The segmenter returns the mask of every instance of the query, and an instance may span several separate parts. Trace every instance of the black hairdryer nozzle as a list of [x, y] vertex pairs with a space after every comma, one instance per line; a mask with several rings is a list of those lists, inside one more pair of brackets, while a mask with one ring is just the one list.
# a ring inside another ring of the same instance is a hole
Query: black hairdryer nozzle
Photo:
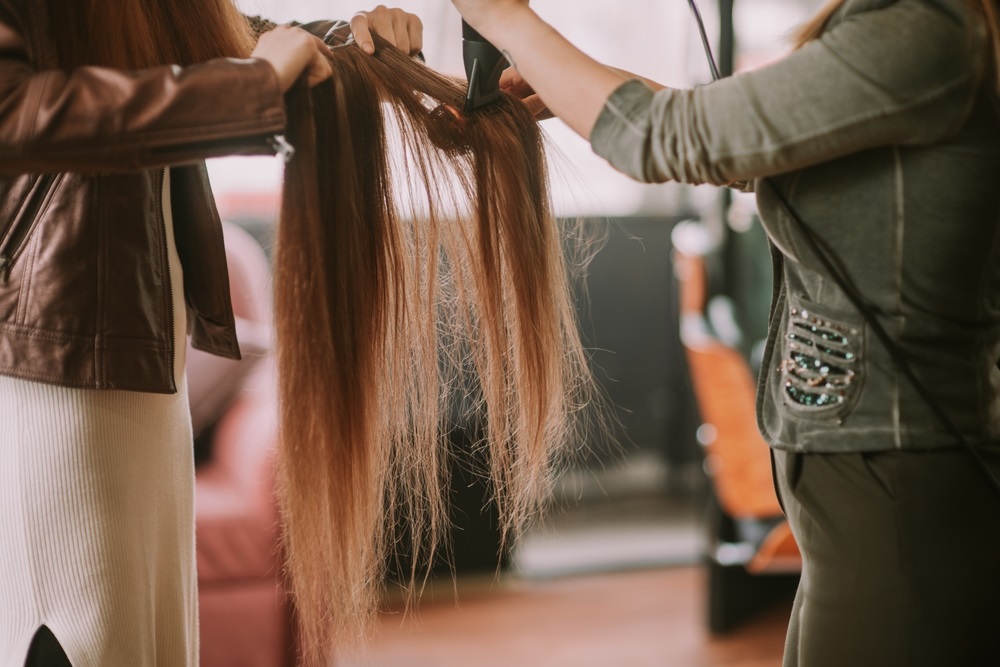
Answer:
[[463, 20], [463, 57], [469, 86], [466, 98], [466, 111], [474, 111], [500, 100], [499, 79], [508, 62], [498, 50]]

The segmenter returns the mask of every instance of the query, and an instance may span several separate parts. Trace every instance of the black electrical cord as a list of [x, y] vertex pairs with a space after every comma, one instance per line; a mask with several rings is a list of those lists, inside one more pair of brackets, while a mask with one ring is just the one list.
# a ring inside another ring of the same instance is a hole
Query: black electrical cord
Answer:
[[688, 0], [688, 4], [697, 23], [702, 42], [711, 72], [713, 80], [717, 80], [721, 78], [704, 25], [702, 17], [695, 0]]
[[995, 492], [1000, 498], [1000, 481], [992, 473], [978, 452], [914, 373], [904, 353], [892, 340], [879, 321], [873, 309], [865, 303], [860, 293], [854, 286], [847, 275], [834, 262], [831, 251], [825, 247], [815, 234], [797, 215], [781, 191], [768, 179], [759, 179], [758, 184], [764, 183], [775, 196], [788, 215], [795, 221], [806, 240], [809, 247], [857, 310], [861, 313], [866, 322], [887, 351], [898, 369], [902, 372], [925, 404], [934, 414], [945, 428], [971, 456]]
[[[887, 351], [896, 366], [907, 379], [925, 404], [945, 428], [969, 454], [996, 494], [1000, 498], [1000, 481], [993, 475], [985, 461], [915, 374], [904, 353], [895, 343], [882, 326], [873, 308], [866, 303], [860, 292], [854, 285], [833, 254], [797, 214], [780, 189], [768, 178], [758, 179], [757, 184], [766, 186], [776, 198], [787, 215], [794, 221], [806, 240], [810, 249], [817, 257], [823, 266], [861, 315]], [[703, 21], [694, 0], [688, 1], [697, 24], [712, 72], [714, 81], [720, 78]]]

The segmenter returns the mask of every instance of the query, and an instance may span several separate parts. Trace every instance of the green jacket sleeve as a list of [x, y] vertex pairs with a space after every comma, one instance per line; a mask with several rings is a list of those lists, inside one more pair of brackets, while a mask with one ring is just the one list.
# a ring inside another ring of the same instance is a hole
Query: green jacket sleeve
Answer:
[[622, 172], [640, 181], [726, 184], [794, 170], [880, 145], [928, 144], [957, 131], [972, 106], [984, 68], [983, 40], [962, 21], [963, 11], [924, 0], [900, 0], [885, 7], [848, 16], [822, 36], [769, 67], [727, 78], [693, 90], [666, 89], [656, 93], [639, 81], [627, 81], [610, 96], [591, 133], [593, 149]]

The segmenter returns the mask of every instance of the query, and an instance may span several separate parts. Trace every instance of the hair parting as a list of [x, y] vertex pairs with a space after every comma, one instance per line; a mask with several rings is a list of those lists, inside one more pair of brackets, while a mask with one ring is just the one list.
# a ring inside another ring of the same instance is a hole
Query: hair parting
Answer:
[[447, 433], [455, 404], [483, 417], [489, 471], [505, 537], [513, 540], [548, 497], [554, 467], [583, 440], [580, 431], [596, 392], [578, 332], [559, 230], [549, 208], [543, 145], [538, 125], [521, 103], [508, 96], [488, 110], [466, 114], [441, 112], [462, 107], [465, 87], [380, 42], [374, 58], [351, 46], [333, 49], [335, 78], [311, 90], [299, 85], [289, 98], [290, 140], [299, 150], [287, 169], [274, 269], [281, 411], [280, 492], [288, 569], [308, 663], [320, 663], [336, 642], [364, 636], [377, 606], [387, 555], [404, 534], [414, 555], [409, 592], [416, 588], [417, 562], [429, 563], [447, 531]]

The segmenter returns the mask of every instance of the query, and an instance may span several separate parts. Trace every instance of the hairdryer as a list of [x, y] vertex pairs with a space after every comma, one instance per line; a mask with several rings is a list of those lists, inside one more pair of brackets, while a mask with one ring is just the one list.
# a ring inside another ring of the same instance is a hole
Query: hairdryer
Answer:
[[468, 81], [468, 91], [466, 97], [465, 112], [473, 111], [487, 106], [500, 99], [499, 79], [508, 62], [497, 48], [487, 41], [475, 30], [463, 20], [462, 24], [463, 40], [463, 58]]

